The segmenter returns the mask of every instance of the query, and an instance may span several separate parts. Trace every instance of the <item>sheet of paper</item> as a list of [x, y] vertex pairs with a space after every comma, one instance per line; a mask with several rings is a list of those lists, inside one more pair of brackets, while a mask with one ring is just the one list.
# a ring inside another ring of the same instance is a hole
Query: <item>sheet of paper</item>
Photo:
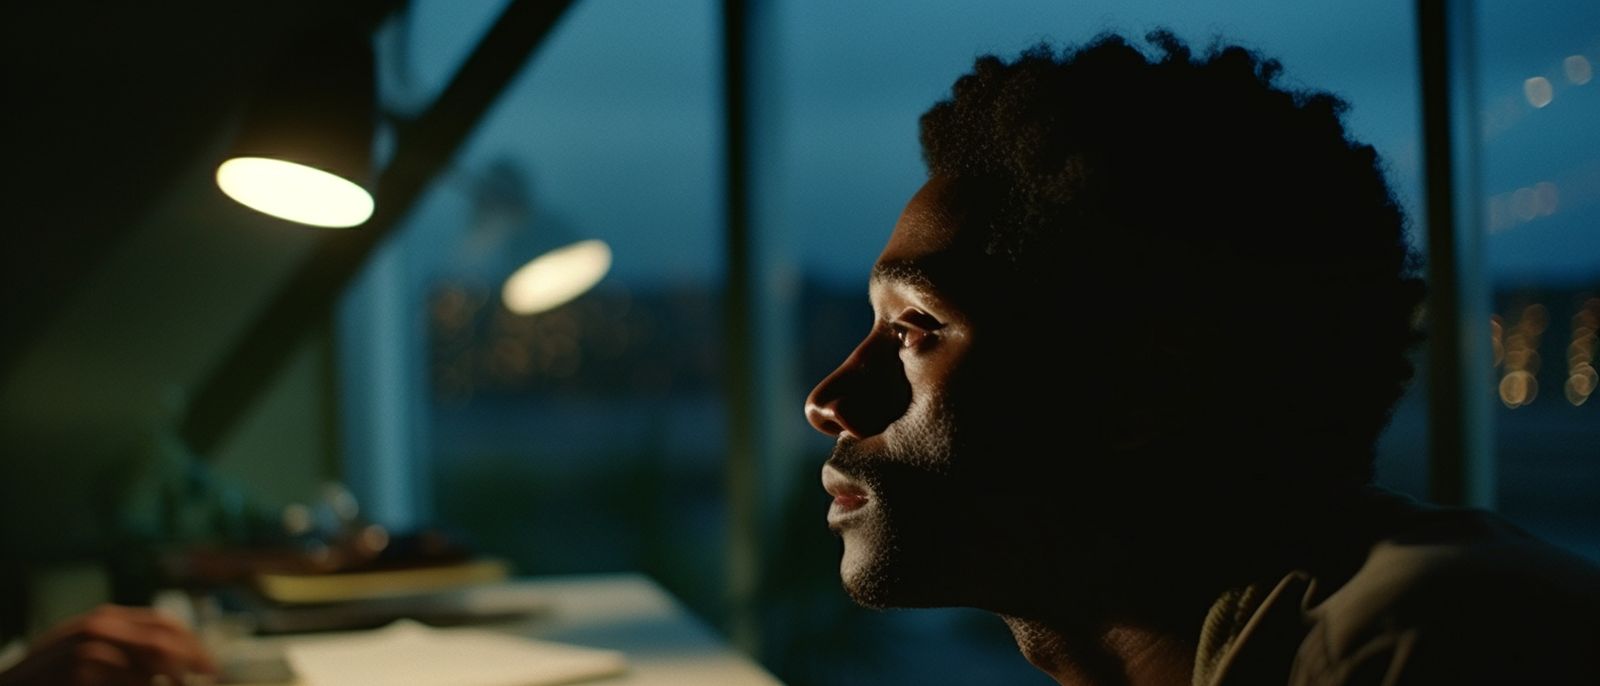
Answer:
[[532, 640], [478, 629], [435, 629], [410, 621], [400, 621], [378, 630], [307, 640], [287, 647], [288, 661], [306, 686], [346, 686], [354, 684], [382, 684], [398, 686], [540, 686], [563, 684], [618, 674], [627, 670], [626, 660], [621, 653]]

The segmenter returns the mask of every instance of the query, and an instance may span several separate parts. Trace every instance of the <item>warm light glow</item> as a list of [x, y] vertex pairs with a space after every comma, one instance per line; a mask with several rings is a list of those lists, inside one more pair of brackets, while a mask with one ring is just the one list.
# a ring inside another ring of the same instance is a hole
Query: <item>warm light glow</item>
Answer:
[[1582, 364], [1574, 367], [1570, 376], [1573, 379], [1577, 379], [1582, 392], [1586, 395], [1592, 393], [1600, 384], [1600, 372], [1597, 372], [1593, 366], [1588, 364]]
[[1576, 376], [1569, 378], [1564, 388], [1567, 399], [1573, 406], [1580, 406], [1588, 400], [1592, 391], [1592, 385], [1585, 391], [1584, 380]]
[[1573, 406], [1583, 405], [1600, 386], [1600, 375], [1593, 366], [1597, 345], [1600, 341], [1597, 331], [1600, 327], [1600, 316], [1595, 311], [1600, 303], [1591, 297], [1572, 318], [1572, 339], [1568, 349], [1568, 368], [1569, 376], [1564, 386], [1565, 396]]
[[1549, 323], [1548, 310], [1543, 304], [1534, 303], [1524, 308], [1518, 326], [1524, 326], [1535, 339], [1533, 345], [1537, 346], [1537, 337], [1545, 331]]
[[308, 225], [332, 228], [351, 227], [365, 222], [372, 215], [374, 204], [371, 195], [359, 185], [329, 172], [287, 161], [255, 157], [241, 157], [226, 160], [217, 168], [216, 181], [222, 191], [241, 204], [269, 215]]
[[1531, 403], [1537, 395], [1537, 381], [1533, 375], [1525, 371], [1513, 371], [1502, 378], [1499, 387], [1499, 394], [1503, 403], [1509, 408], [1514, 409]]
[[1591, 340], [1576, 339], [1568, 346], [1568, 361], [1569, 367], [1581, 364], [1593, 363], [1593, 344]]
[[1529, 104], [1536, 108], [1543, 108], [1552, 102], [1554, 93], [1552, 83], [1543, 76], [1526, 79], [1524, 83], [1524, 94]]
[[517, 270], [505, 283], [502, 293], [504, 304], [511, 312], [522, 315], [529, 315], [553, 309], [581, 295], [601, 280], [610, 268], [612, 254], [607, 244], [599, 240], [586, 240], [558, 248], [536, 258]]
[[1588, 83], [1592, 77], [1592, 67], [1589, 61], [1582, 55], [1571, 55], [1563, 61], [1564, 72], [1568, 80], [1573, 84], [1580, 85]]
[[1537, 351], [1526, 348], [1517, 348], [1505, 352], [1503, 360], [1507, 369], [1515, 371], [1519, 370], [1537, 373], [1541, 363], [1541, 359]]
[[1580, 364], [1574, 368], [1565, 385], [1565, 393], [1569, 402], [1575, 406], [1583, 404], [1600, 385], [1600, 376], [1590, 364]]
[[390, 538], [388, 531], [380, 525], [372, 524], [363, 528], [357, 538], [357, 546], [365, 553], [369, 555], [377, 555], [389, 546]]

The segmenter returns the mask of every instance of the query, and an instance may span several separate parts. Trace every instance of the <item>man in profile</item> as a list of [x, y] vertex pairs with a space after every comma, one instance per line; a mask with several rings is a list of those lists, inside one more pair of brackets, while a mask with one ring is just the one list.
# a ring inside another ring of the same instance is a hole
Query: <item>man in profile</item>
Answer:
[[845, 542], [840, 574], [851, 597], [871, 607], [969, 606], [1004, 617], [1027, 659], [1063, 684], [1600, 683], [1600, 572], [1483, 513], [1427, 508], [1371, 487], [1374, 442], [1412, 373], [1406, 352], [1419, 338], [1414, 319], [1424, 291], [1403, 236], [1405, 221], [1373, 148], [1349, 139], [1336, 96], [1278, 86], [1279, 64], [1239, 47], [1220, 47], [1198, 56], [1172, 35], [1157, 33], [1152, 57], [1115, 35], [1060, 53], [1042, 45], [1009, 62], [986, 55], [920, 121], [929, 180], [908, 203], [869, 279], [875, 321], [864, 340], [806, 400], [807, 419], [838, 442], [822, 473], [833, 502], [827, 521]]

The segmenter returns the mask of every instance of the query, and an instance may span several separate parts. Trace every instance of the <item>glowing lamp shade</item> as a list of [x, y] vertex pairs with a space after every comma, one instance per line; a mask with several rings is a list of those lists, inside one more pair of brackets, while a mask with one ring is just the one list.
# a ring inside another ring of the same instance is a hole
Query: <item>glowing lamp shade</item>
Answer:
[[352, 227], [364, 222], [373, 214], [374, 204], [372, 196], [358, 184], [332, 173], [294, 162], [260, 157], [237, 157], [225, 161], [217, 169], [216, 182], [224, 193], [241, 204], [269, 215], [308, 225], [333, 228]]
[[261, 213], [317, 227], [343, 228], [362, 224], [373, 214], [372, 149], [376, 118], [375, 71], [370, 37], [361, 27], [338, 24], [311, 31], [255, 82], [231, 144], [214, 176], [219, 189], [230, 198]]
[[502, 291], [502, 300], [509, 311], [520, 315], [528, 315], [551, 310], [583, 294], [600, 281], [609, 270], [612, 257], [610, 248], [603, 241], [590, 239], [577, 242], [550, 251], [532, 260], [512, 274], [507, 280]]

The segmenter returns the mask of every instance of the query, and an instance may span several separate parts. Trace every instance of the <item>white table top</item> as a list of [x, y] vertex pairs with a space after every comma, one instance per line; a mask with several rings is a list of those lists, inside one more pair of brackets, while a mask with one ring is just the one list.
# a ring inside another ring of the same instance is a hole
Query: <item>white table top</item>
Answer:
[[641, 574], [618, 574], [525, 579], [513, 583], [549, 594], [553, 604], [551, 612], [517, 623], [516, 632], [533, 638], [622, 651], [628, 658], [631, 670], [626, 675], [585, 683], [606, 684], [729, 686], [777, 685], [781, 683], [748, 658], [730, 648], [723, 639], [685, 609], [660, 586]]
[[[548, 610], [528, 618], [484, 627], [537, 639], [619, 651], [626, 655], [630, 669], [623, 675], [581, 682], [596, 685], [681, 686], [767, 686], [781, 683], [751, 660], [728, 646], [721, 637], [680, 605], [671, 595], [650, 579], [638, 573], [525, 578], [509, 582], [500, 590], [532, 593], [549, 600]], [[261, 646], [285, 647], [305, 638], [285, 636], [256, 640]]]

